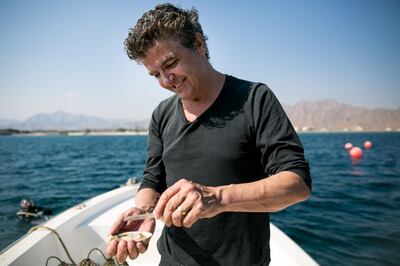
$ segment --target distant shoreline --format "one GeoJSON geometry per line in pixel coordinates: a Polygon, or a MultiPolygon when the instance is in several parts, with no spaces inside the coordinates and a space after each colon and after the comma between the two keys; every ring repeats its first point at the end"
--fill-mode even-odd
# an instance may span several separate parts
{"type": "MultiPolygon", "coordinates": [[[[70,136],[74,137],[75,136],[137,136],[139,135],[144,136],[148,135],[148,130],[95,130],[73,131],[61,130],[63,131],[52,130],[44,131],[46,130],[38,131],[26,131],[11,129],[0,129],[0,136],[70,136]]],[[[354,131],[348,130],[300,130],[296,132],[299,134],[317,134],[345,133],[399,133],[400,131],[399,129],[395,130],[368,130],[362,131],[352,130],[354,131]]]]}
{"type": "Polygon", "coordinates": [[[400,130],[394,130],[390,131],[384,130],[374,130],[356,131],[345,131],[333,130],[331,131],[296,131],[296,133],[301,134],[322,134],[343,133],[347,133],[351,134],[356,133],[354,134],[361,133],[400,133],[400,130]]]}
{"type": "Polygon", "coordinates": [[[12,129],[0,129],[0,136],[58,136],[128,136],[145,135],[149,134],[147,130],[87,130],[81,131],[75,130],[71,131],[65,130],[49,130],[27,131],[23,131],[12,129]]]}

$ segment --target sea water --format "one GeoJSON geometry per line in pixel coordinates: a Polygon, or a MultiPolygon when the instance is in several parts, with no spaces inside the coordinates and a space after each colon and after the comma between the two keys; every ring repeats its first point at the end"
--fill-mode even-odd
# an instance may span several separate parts
{"type": "MultiPolygon", "coordinates": [[[[308,201],[290,207],[283,211],[271,214],[272,221],[316,260],[320,265],[400,265],[400,165],[398,151],[400,144],[400,133],[306,133],[299,135],[305,147],[306,158],[310,162],[313,181],[313,195],[308,201]],[[361,146],[366,139],[374,143],[372,150],[364,150],[363,158],[358,161],[351,160],[344,148],[346,141],[361,146]]],[[[15,214],[19,209],[19,201],[23,198],[31,198],[38,205],[52,209],[56,214],[87,199],[117,187],[133,175],[141,179],[146,157],[147,136],[73,136],[48,136],[44,137],[24,136],[2,136],[0,142],[0,250],[5,248],[24,234],[36,223],[18,219],[15,214]]]]}

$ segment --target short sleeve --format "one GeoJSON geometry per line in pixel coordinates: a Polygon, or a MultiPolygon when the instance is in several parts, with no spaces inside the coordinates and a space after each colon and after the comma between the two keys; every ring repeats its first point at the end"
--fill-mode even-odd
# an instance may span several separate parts
{"type": "Polygon", "coordinates": [[[254,96],[253,109],[254,125],[256,137],[256,145],[261,154],[261,162],[266,172],[269,176],[282,171],[291,171],[301,176],[307,185],[311,188],[311,179],[309,165],[304,156],[304,150],[301,142],[290,121],[278,100],[274,94],[266,85],[258,84],[255,89],[254,96]]]}
{"type": "Polygon", "coordinates": [[[154,111],[149,127],[148,141],[147,150],[147,158],[142,181],[139,190],[146,188],[150,188],[155,190],[161,194],[166,188],[166,177],[164,164],[162,158],[163,149],[163,145],[161,135],[158,126],[156,116],[154,111]]]}

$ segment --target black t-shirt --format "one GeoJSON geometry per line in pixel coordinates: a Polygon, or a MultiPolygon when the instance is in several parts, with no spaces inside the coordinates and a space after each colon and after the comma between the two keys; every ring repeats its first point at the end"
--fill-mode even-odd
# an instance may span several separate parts
{"type": "MultiPolygon", "coordinates": [[[[167,188],[179,180],[185,178],[206,186],[216,186],[252,182],[286,170],[292,171],[300,175],[311,188],[311,180],[308,164],[304,158],[302,145],[286,114],[273,93],[266,85],[242,80],[227,75],[223,88],[213,104],[193,122],[188,122],[184,115],[181,100],[175,95],[161,102],[154,112],[150,123],[148,145],[148,156],[141,188],[152,188],[161,193],[167,188]]],[[[158,249],[164,261],[174,261],[179,265],[265,265],[269,260],[269,213],[226,212],[209,219],[200,219],[191,228],[165,227],[158,243],[158,249]]]]}

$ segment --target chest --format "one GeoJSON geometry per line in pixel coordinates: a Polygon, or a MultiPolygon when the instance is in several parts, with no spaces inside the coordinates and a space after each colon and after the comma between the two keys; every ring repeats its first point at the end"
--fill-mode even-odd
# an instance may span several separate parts
{"type": "Polygon", "coordinates": [[[259,160],[257,158],[258,154],[255,145],[255,139],[252,132],[252,126],[251,122],[244,113],[237,113],[231,117],[217,116],[212,115],[198,119],[191,123],[185,123],[179,119],[174,119],[169,122],[162,132],[163,152],[162,156],[167,175],[167,183],[173,183],[182,178],[186,178],[202,184],[215,185],[219,185],[227,183],[236,183],[240,182],[242,177],[252,175],[248,173],[257,169],[257,173],[252,176],[258,176],[260,167],[258,166],[259,160]]]}

